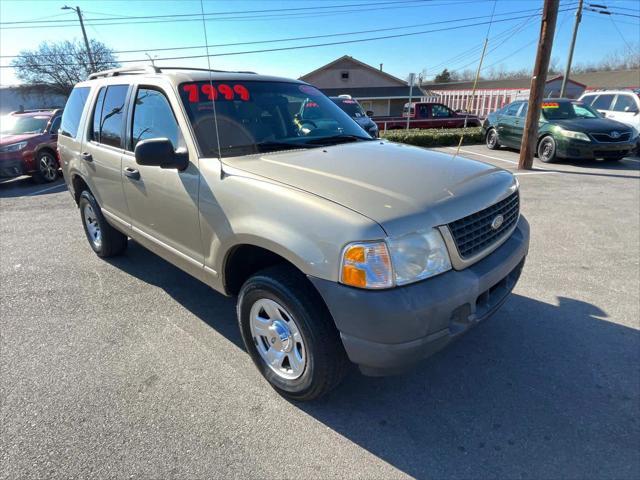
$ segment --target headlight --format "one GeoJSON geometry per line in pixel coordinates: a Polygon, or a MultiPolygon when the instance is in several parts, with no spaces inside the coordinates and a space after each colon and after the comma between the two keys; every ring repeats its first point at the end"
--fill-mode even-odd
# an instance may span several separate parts
{"type": "Polygon", "coordinates": [[[21,142],[12,144],[6,146],[0,147],[0,152],[6,153],[7,152],[16,152],[21,150],[25,148],[26,147],[28,142],[24,141],[25,142],[21,142]]]}
{"type": "Polygon", "coordinates": [[[443,239],[439,231],[435,229],[431,229],[388,239],[387,241],[353,243],[348,245],[343,252],[340,281],[344,284],[360,288],[375,289],[389,288],[395,285],[403,285],[425,279],[447,271],[451,269],[451,262],[443,239]]]}
{"type": "Polygon", "coordinates": [[[388,288],[393,286],[393,277],[390,256],[385,242],[381,241],[379,242],[366,242],[349,244],[343,251],[340,281],[345,284],[356,287],[374,289],[388,288]]]}
{"type": "Polygon", "coordinates": [[[388,240],[388,242],[395,275],[395,284],[402,285],[421,280],[442,273],[451,269],[451,263],[445,243],[439,231],[435,229],[424,230],[388,240]]]}
{"type": "Polygon", "coordinates": [[[589,142],[591,141],[590,139],[585,133],[581,132],[566,130],[560,127],[558,127],[557,131],[562,135],[568,138],[589,142]]]}

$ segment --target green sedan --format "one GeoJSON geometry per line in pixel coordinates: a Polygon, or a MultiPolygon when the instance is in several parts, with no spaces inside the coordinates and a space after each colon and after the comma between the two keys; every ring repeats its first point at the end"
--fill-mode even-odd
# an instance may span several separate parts
{"type": "MultiPolygon", "coordinates": [[[[539,124],[537,147],[538,158],[544,162],[552,162],[558,159],[578,159],[619,160],[626,156],[634,149],[638,139],[638,132],[632,127],[616,121],[604,118],[584,103],[566,99],[544,99],[539,124]]],[[[497,149],[503,146],[520,149],[528,105],[528,101],[516,101],[489,115],[483,123],[483,132],[486,144],[489,149],[497,149]]]]}

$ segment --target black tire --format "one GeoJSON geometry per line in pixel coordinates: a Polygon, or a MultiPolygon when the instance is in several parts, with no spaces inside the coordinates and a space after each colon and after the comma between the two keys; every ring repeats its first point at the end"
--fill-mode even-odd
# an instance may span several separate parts
{"type": "Polygon", "coordinates": [[[487,147],[491,150],[496,150],[500,148],[500,144],[499,144],[497,131],[493,128],[489,128],[485,136],[485,143],[487,147]]]}
{"type": "Polygon", "coordinates": [[[321,299],[306,277],[294,268],[287,266],[275,266],[259,272],[247,280],[241,289],[237,305],[237,314],[243,341],[248,352],[259,371],[276,391],[289,399],[299,401],[310,401],[321,397],[338,385],[348,370],[350,365],[337,330],[329,312],[321,299]],[[259,338],[255,339],[251,325],[251,311],[256,302],[266,300],[274,301],[284,308],[284,312],[291,318],[302,337],[306,360],[303,372],[298,378],[292,379],[283,378],[270,367],[258,351],[259,338]]]}
{"type": "Polygon", "coordinates": [[[98,256],[104,258],[120,255],[126,250],[128,243],[128,237],[110,225],[105,219],[97,202],[93,196],[88,190],[84,190],[80,195],[79,206],[82,222],[87,239],[91,247],[98,256]],[[90,228],[89,224],[93,225],[93,228],[97,227],[99,234],[99,241],[94,233],[90,232],[90,228]],[[90,213],[91,222],[87,221],[87,215],[90,213]]]}
{"type": "Polygon", "coordinates": [[[32,177],[35,182],[39,184],[46,183],[50,183],[58,179],[59,164],[55,156],[52,152],[46,150],[39,152],[36,156],[36,164],[37,170],[32,177]]]}
{"type": "Polygon", "coordinates": [[[539,161],[546,163],[552,163],[557,160],[556,149],[556,143],[553,137],[548,135],[539,140],[537,151],[539,161]]]}

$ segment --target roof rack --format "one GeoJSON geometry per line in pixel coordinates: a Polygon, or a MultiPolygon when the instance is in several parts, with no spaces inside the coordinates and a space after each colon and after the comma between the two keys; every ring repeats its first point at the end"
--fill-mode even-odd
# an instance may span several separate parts
{"type": "Polygon", "coordinates": [[[256,72],[250,71],[234,71],[222,70],[202,68],[192,67],[187,67],[165,66],[160,67],[156,67],[159,71],[166,70],[184,70],[212,72],[223,73],[232,73],[253,74],[257,74],[256,72]]]}
{"type": "Polygon", "coordinates": [[[139,66],[122,67],[98,72],[90,74],[88,78],[89,80],[99,78],[117,76],[123,74],[161,73],[164,70],[177,70],[200,71],[223,73],[257,74],[256,72],[250,71],[231,71],[189,67],[184,67],[164,66],[160,67],[148,65],[143,65],[139,66]]]}
{"type": "Polygon", "coordinates": [[[135,66],[123,67],[101,71],[90,74],[88,78],[89,80],[98,78],[118,76],[122,74],[131,74],[154,73],[160,73],[160,69],[156,67],[149,65],[144,65],[140,66],[135,66]]]}

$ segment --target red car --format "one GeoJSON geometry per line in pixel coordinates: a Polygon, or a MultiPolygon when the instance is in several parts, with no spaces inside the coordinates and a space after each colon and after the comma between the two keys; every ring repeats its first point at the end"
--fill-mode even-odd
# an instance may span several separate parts
{"type": "Polygon", "coordinates": [[[59,165],[57,153],[57,133],[61,123],[62,109],[52,110],[29,110],[11,113],[0,118],[0,178],[10,178],[29,174],[37,183],[54,182],[58,177],[59,165]]]}
{"type": "Polygon", "coordinates": [[[427,129],[432,128],[460,128],[464,126],[466,117],[466,126],[473,127],[482,125],[479,119],[476,115],[469,114],[462,112],[456,112],[452,110],[444,104],[428,102],[414,102],[405,104],[402,117],[376,117],[373,119],[376,123],[381,131],[399,129],[404,129],[407,125],[407,118],[409,115],[409,128],[427,129]]]}

